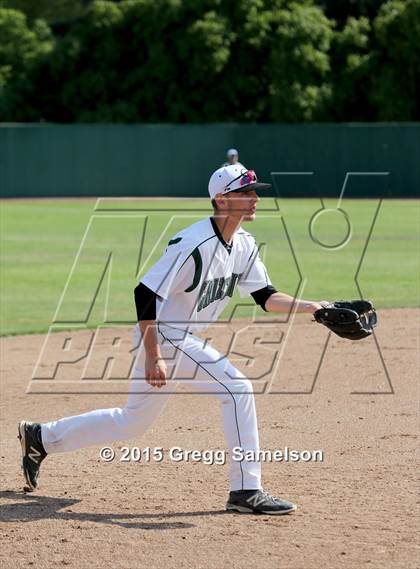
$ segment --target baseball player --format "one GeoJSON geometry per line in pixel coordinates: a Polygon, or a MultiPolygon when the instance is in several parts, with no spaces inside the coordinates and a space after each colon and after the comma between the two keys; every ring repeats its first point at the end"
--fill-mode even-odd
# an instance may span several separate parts
{"type": "MultiPolygon", "coordinates": [[[[161,259],[145,274],[134,291],[138,322],[134,329],[134,344],[138,347],[128,400],[123,408],[102,409],[41,424],[23,421],[19,423],[23,470],[30,492],[37,487],[40,465],[47,455],[125,439],[144,434],[161,412],[179,383],[187,384],[189,391],[214,396],[221,404],[224,432],[230,457],[233,449],[240,447],[245,455],[258,457],[259,439],[252,383],[209,343],[194,334],[218,319],[237,286],[242,297],[250,295],[263,310],[278,313],[288,313],[295,302],[298,312],[311,314],[322,307],[321,303],[296,299],[275,289],[260,258],[255,238],[241,227],[240,223],[254,221],[259,200],[258,193],[271,185],[258,182],[255,172],[235,164],[217,169],[210,178],[208,189],[215,214],[191,225],[172,237],[161,259]]],[[[262,489],[261,464],[257,459],[239,461],[230,459],[230,490],[226,509],[239,512],[266,514],[287,514],[297,509],[293,503],[272,496],[262,489]]]]}
{"type": "Polygon", "coordinates": [[[224,167],[231,165],[236,165],[240,167],[245,168],[245,166],[239,162],[239,157],[238,150],[232,148],[227,151],[226,158],[227,156],[227,162],[224,163],[223,166],[224,167]]]}

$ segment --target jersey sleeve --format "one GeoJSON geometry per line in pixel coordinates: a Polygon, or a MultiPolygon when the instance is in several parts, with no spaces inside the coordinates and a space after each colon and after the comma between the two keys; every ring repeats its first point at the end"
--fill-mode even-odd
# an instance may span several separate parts
{"type": "Polygon", "coordinates": [[[272,285],[271,280],[270,280],[265,266],[261,259],[256,243],[254,241],[254,245],[245,268],[238,282],[238,286],[240,295],[243,298],[252,293],[259,290],[272,285]]]}
{"type": "Polygon", "coordinates": [[[170,241],[163,255],[149,270],[140,280],[146,286],[153,291],[159,296],[165,299],[174,294],[183,291],[191,285],[194,273],[194,263],[191,254],[191,248],[185,246],[182,239],[177,238],[170,241]]]}

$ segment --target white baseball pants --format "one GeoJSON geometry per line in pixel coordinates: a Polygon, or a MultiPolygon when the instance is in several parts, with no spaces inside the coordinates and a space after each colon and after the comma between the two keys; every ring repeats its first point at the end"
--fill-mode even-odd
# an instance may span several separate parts
{"type": "MultiPolygon", "coordinates": [[[[223,356],[203,340],[193,335],[166,325],[159,324],[158,336],[162,354],[168,366],[168,377],[167,384],[160,388],[150,386],[144,379],[144,352],[138,325],[134,330],[134,346],[141,345],[137,353],[136,364],[131,375],[130,392],[125,408],[102,409],[42,424],[41,434],[44,447],[48,454],[69,451],[89,446],[127,439],[143,434],[150,426],[163,410],[169,398],[176,390],[178,383],[187,386],[187,392],[216,396],[221,403],[225,436],[229,452],[235,447],[240,447],[244,452],[251,451],[257,456],[259,445],[257,422],[252,383],[223,356]]],[[[261,489],[261,465],[259,461],[237,461],[230,459],[230,490],[253,489],[261,489]]]]}

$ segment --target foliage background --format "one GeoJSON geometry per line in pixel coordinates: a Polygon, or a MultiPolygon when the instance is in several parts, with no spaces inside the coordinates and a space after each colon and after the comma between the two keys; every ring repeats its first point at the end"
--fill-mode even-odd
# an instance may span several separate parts
{"type": "Polygon", "coordinates": [[[420,0],[125,0],[121,1],[57,0],[0,0],[0,121],[23,122],[166,122],[177,123],[236,122],[413,121],[420,119],[420,0]]]}

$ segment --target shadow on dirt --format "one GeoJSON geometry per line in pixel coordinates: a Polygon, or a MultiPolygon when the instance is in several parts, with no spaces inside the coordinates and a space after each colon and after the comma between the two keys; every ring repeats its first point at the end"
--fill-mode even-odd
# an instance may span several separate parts
{"type": "MultiPolygon", "coordinates": [[[[0,499],[17,500],[17,502],[0,505],[0,522],[32,522],[45,519],[63,520],[67,522],[93,522],[120,526],[126,528],[131,528],[147,530],[158,530],[187,529],[195,527],[195,524],[178,521],[159,521],[157,520],[197,516],[208,516],[226,514],[226,510],[179,512],[126,514],[118,513],[85,513],[72,511],[72,506],[79,504],[82,500],[51,497],[12,491],[0,491],[0,499]]],[[[75,529],[81,526],[74,525],[75,529]]]]}

